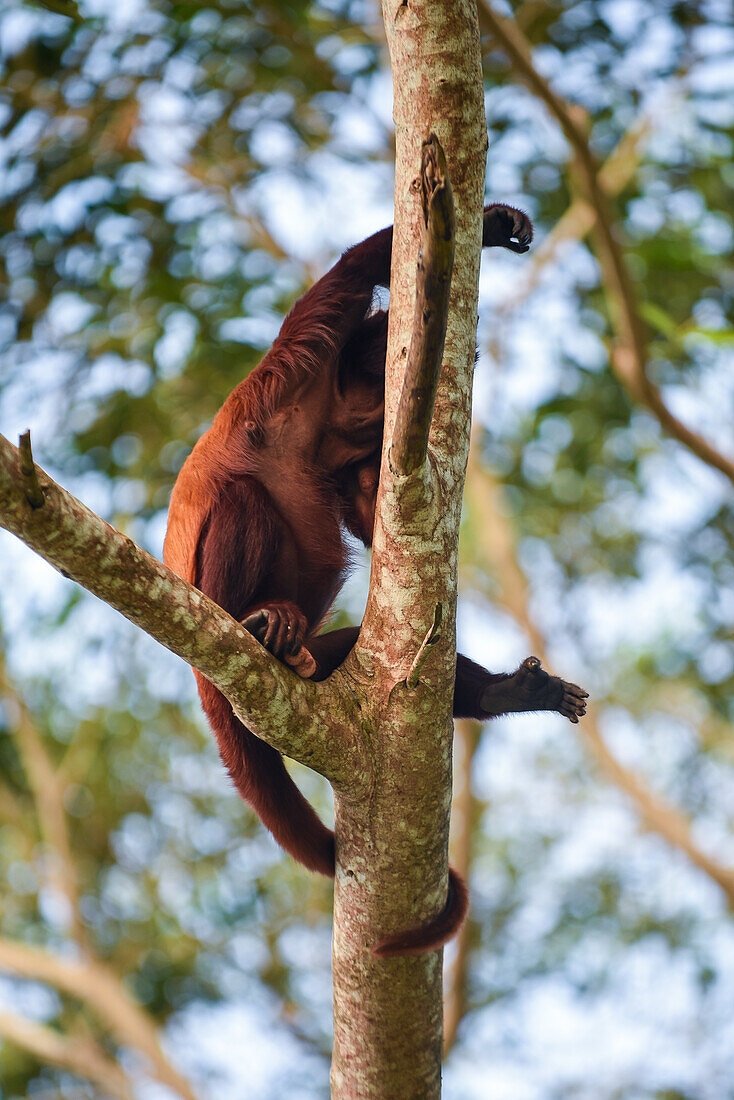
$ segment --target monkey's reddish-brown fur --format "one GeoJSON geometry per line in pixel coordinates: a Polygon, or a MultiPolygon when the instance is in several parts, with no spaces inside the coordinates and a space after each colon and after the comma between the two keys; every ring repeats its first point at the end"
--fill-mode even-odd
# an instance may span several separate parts
{"type": "MultiPolygon", "coordinates": [[[[256,369],[235,388],[183,466],[172,495],[164,554],[167,565],[213,598],[239,621],[263,609],[262,625],[253,631],[277,657],[293,664],[304,643],[317,662],[316,678],[326,678],[344,659],[356,641],[357,629],[318,633],[343,580],[349,560],[342,529],[371,544],[381,447],[387,311],[370,312],[375,286],[389,286],[392,229],[388,227],[347,251],[333,268],[294,305],[270,351],[256,369]]],[[[286,851],[311,870],[334,874],[334,840],[290,778],[280,755],[237,721],[228,701],[198,673],[198,690],[225,764],[238,790],[286,851]]],[[[514,674],[492,674],[460,655],[457,661],[454,713],[482,718],[515,709],[561,709],[570,706],[557,678],[522,668],[514,674]]],[[[445,911],[431,925],[392,937],[374,948],[381,955],[418,953],[438,947],[459,928],[467,909],[467,890],[453,871],[445,911]]],[[[526,252],[533,230],[524,214],[496,204],[485,211],[483,242],[526,252]]]]}

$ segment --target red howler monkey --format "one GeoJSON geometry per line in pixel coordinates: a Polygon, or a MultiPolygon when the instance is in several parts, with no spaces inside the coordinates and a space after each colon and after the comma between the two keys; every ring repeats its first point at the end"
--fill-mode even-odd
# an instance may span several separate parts
{"type": "MultiPolygon", "coordinates": [[[[165,563],[246,625],[269,651],[304,674],[323,680],[342,662],[355,643],[359,628],[317,633],[344,579],[348,557],[342,533],[345,527],[367,546],[371,545],[383,430],[383,397],[388,311],[370,309],[375,287],[389,287],[392,228],[386,228],[353,247],[291,308],[273,345],[258,367],[234,389],[182,467],[172,494],[164,552],[165,563]],[[307,649],[317,665],[303,657],[307,649]]],[[[225,697],[197,672],[198,690],[223,760],[237,788],[281,846],[308,869],[334,876],[334,839],[289,777],[280,754],[240,724],[225,697]]],[[[585,709],[586,692],[543,671],[537,658],[528,658],[514,674],[493,674],[459,654],[456,669],[454,715],[484,719],[509,712],[555,710],[576,722],[585,709]]],[[[467,910],[467,890],[452,870],[447,906],[434,923],[389,939],[374,949],[380,955],[417,953],[437,948],[456,932],[467,910]]],[[[533,227],[523,212],[495,203],[484,210],[483,245],[527,252],[533,227]]]]}

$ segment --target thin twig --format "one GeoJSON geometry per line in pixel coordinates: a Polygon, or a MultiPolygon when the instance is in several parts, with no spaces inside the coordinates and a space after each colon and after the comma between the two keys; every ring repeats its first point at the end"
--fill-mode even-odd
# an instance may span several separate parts
{"type": "Polygon", "coordinates": [[[636,297],[621,249],[615,237],[608,195],[601,183],[599,166],[591,150],[583,127],[578,120],[582,110],[566,102],[555,93],[533,64],[530,45],[520,29],[513,21],[498,14],[488,0],[479,0],[480,20],[493,35],[509,59],[516,73],[534,94],[543,101],[559,123],[574,153],[577,171],[586,197],[595,212],[597,250],[604,286],[609,297],[610,311],[617,338],[617,347],[612,351],[611,364],[616,375],[634,399],[643,402],[656,417],[663,428],[704,462],[719,470],[734,483],[734,461],[719,452],[702,437],[678,420],[667,407],[658,389],[647,377],[647,344],[643,325],[638,313],[636,297]]]}
{"type": "Polygon", "coordinates": [[[421,671],[430,655],[432,647],[441,638],[443,614],[442,606],[439,602],[435,609],[433,622],[426,635],[417,653],[406,678],[406,687],[410,690],[414,690],[418,685],[421,671]]]}
{"type": "Polygon", "coordinates": [[[444,152],[434,134],[423,144],[421,182],[425,225],[418,265],[413,329],[390,451],[390,465],[397,474],[406,475],[418,470],[425,460],[444,348],[455,243],[455,222],[453,198],[444,152]]]}

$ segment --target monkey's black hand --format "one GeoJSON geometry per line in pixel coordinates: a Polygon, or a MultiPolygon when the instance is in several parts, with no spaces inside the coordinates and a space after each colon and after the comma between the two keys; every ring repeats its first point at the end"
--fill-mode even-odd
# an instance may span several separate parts
{"type": "Polygon", "coordinates": [[[491,204],[484,209],[482,247],[501,246],[520,254],[527,252],[533,237],[533,226],[528,216],[521,211],[503,204],[491,204]]]}
{"type": "Polygon", "coordinates": [[[555,711],[567,717],[574,725],[586,712],[586,700],[589,694],[578,686],[549,675],[542,667],[539,658],[531,656],[526,659],[515,673],[506,679],[488,685],[482,693],[481,708],[489,716],[510,713],[540,711],[544,710],[555,711]]]}
{"type": "Polygon", "coordinates": [[[303,644],[307,630],[307,620],[298,607],[290,601],[270,601],[251,612],[241,623],[257,640],[277,658],[292,667],[300,676],[307,677],[312,675],[316,668],[315,661],[303,644]]]}

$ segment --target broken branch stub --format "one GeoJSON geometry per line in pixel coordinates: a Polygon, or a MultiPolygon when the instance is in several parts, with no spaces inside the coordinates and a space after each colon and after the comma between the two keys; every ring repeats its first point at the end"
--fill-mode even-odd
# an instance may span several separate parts
{"type": "Polygon", "coordinates": [[[444,152],[434,133],[422,146],[421,186],[424,226],[416,280],[416,297],[411,340],[390,450],[390,465],[397,475],[407,475],[420,468],[426,457],[430,430],[443,356],[455,246],[455,217],[452,191],[444,152]]]}

